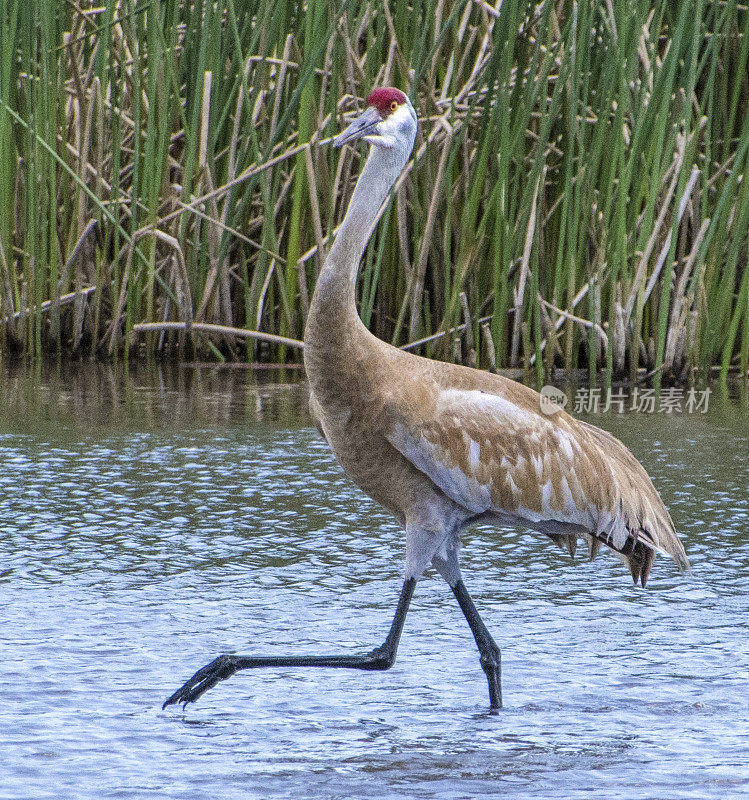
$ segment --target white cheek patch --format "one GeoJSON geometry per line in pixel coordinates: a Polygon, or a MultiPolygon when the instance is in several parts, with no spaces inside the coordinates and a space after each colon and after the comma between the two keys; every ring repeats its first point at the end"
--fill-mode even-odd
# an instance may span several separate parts
{"type": "Polygon", "coordinates": [[[369,143],[388,148],[396,146],[396,142],[402,141],[405,134],[411,132],[415,136],[417,126],[415,116],[407,104],[403,103],[393,112],[376,125],[376,134],[365,137],[369,143]]]}

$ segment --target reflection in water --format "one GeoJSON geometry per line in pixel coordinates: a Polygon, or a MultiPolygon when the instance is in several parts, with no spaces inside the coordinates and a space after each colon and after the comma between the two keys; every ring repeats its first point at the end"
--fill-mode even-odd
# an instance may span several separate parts
{"type": "Polygon", "coordinates": [[[74,427],[119,426],[150,429],[154,427],[199,423],[214,424],[252,422],[266,419],[291,427],[299,425],[306,413],[306,396],[303,370],[294,367],[253,369],[241,366],[137,364],[126,370],[122,364],[44,362],[34,372],[21,367],[7,368],[0,373],[0,418],[6,426],[27,426],[31,418],[37,426],[47,423],[74,427]]]}
{"type": "Polygon", "coordinates": [[[160,701],[200,665],[218,652],[355,651],[380,642],[392,616],[402,565],[402,535],[391,519],[349,484],[306,416],[306,393],[300,372],[270,373],[228,368],[122,370],[94,365],[0,373],[0,665],[3,798],[87,797],[292,798],[320,797],[547,798],[725,798],[749,794],[749,540],[749,418],[740,403],[713,397],[708,415],[599,415],[588,419],[620,436],[646,464],[682,533],[695,572],[684,579],[665,559],[657,558],[648,590],[633,589],[626,569],[613,557],[572,561],[550,544],[520,530],[479,527],[466,532],[463,558],[467,583],[503,651],[506,709],[496,718],[486,714],[486,688],[470,633],[444,584],[432,578],[419,583],[396,667],[384,674],[262,669],[218,686],[187,711],[160,712],[160,701]]]}

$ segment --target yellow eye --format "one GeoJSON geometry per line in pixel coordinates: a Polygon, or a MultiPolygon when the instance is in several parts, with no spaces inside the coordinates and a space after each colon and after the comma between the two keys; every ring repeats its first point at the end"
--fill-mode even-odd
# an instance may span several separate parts
{"type": "Polygon", "coordinates": [[[397,110],[398,109],[398,105],[397,101],[393,100],[390,104],[390,111],[393,112],[397,110]]]}

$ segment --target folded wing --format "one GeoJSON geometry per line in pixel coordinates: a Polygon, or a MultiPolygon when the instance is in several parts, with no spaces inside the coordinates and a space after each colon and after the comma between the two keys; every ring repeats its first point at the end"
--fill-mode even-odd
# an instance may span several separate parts
{"type": "Polygon", "coordinates": [[[426,412],[421,404],[418,414],[400,410],[386,436],[392,445],[438,486],[443,493],[473,514],[512,519],[545,533],[562,545],[566,541],[572,553],[578,534],[588,540],[592,557],[602,542],[619,554],[629,563],[635,582],[646,583],[655,551],[671,556],[682,569],[689,564],[668,512],[644,469],[621,442],[601,429],[576,420],[563,411],[547,417],[526,400],[480,390],[435,387],[426,412]]]}

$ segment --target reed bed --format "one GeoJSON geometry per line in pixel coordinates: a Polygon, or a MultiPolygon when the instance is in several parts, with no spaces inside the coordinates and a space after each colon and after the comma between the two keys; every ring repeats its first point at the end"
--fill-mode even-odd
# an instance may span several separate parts
{"type": "Polygon", "coordinates": [[[749,10],[733,0],[496,1],[398,0],[385,4],[359,0],[291,2],[287,0],[107,0],[96,4],[3,0],[0,18],[0,354],[36,357],[51,352],[108,358],[138,354],[297,362],[309,299],[325,253],[351,193],[365,149],[334,151],[327,142],[374,85],[397,85],[409,92],[422,120],[414,156],[365,254],[359,285],[361,318],[377,336],[425,354],[491,368],[520,367],[543,380],[553,368],[583,369],[608,381],[650,373],[656,382],[702,379],[712,370],[747,372],[749,352],[749,184],[749,10]]]}

